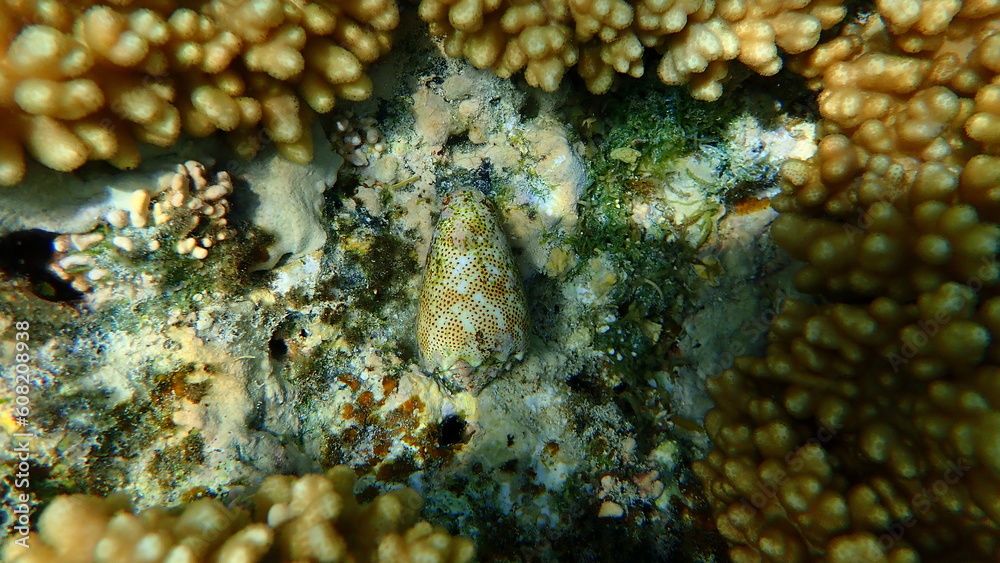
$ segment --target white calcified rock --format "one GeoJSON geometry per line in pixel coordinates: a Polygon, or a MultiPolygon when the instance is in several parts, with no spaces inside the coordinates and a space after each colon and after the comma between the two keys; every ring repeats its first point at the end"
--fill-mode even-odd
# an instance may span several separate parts
{"type": "Polygon", "coordinates": [[[142,218],[130,217],[128,211],[143,208],[136,192],[144,190],[152,197],[169,187],[161,180],[171,178],[177,162],[193,158],[210,164],[216,155],[225,154],[224,141],[213,137],[167,148],[142,146],[143,160],[136,170],[107,171],[99,165],[89,165],[72,173],[57,172],[30,160],[24,181],[0,191],[0,236],[13,231],[35,229],[68,234],[90,233],[104,218],[120,229],[136,219],[141,224],[142,218]]]}
{"type": "MultiPolygon", "coordinates": [[[[93,230],[110,211],[128,209],[128,198],[138,190],[148,189],[156,190],[155,178],[163,174],[166,167],[156,162],[150,162],[137,171],[117,171],[111,174],[102,174],[84,178],[79,174],[57,172],[33,163],[29,167],[26,179],[17,185],[0,190],[0,235],[19,230],[36,229],[69,234],[87,233],[93,230]]],[[[122,215],[127,225],[128,213],[122,215]]]]}
{"type": "Polygon", "coordinates": [[[242,177],[258,200],[249,217],[255,225],[274,236],[274,241],[268,249],[269,259],[258,265],[256,269],[271,269],[284,257],[296,258],[320,249],[327,242],[322,217],[324,201],[323,192],[335,182],[343,159],[335,153],[317,124],[313,124],[314,154],[313,161],[306,165],[294,163],[281,156],[272,147],[248,163],[235,163],[237,169],[231,169],[234,176],[242,177]],[[245,164],[246,170],[239,170],[240,164],[245,164]]]}

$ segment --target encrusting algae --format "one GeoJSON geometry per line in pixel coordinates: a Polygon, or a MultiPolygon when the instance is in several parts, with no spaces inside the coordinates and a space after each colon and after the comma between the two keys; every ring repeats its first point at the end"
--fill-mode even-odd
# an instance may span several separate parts
{"type": "Polygon", "coordinates": [[[512,359],[520,359],[525,347],[528,319],[525,293],[504,234],[486,197],[475,188],[453,192],[445,197],[427,260],[418,309],[417,336],[421,358],[426,368],[443,377],[446,383],[477,393],[498,373],[503,364],[512,359]]]}

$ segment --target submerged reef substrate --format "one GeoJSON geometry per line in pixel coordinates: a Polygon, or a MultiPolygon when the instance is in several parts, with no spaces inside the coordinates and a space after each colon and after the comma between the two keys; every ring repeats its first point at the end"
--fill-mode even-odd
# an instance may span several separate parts
{"type": "Polygon", "coordinates": [[[216,0],[187,7],[170,2],[12,2],[0,6],[0,115],[13,133],[0,141],[0,206],[0,426],[10,446],[0,450],[2,561],[152,559],[171,553],[186,560],[533,561],[908,561],[990,557],[1000,536],[998,363],[1000,212],[1000,8],[987,2],[878,3],[849,10],[839,2],[447,2],[216,0]],[[470,392],[421,360],[417,306],[441,306],[420,292],[442,202],[459,189],[481,194],[511,250],[503,274],[522,282],[528,323],[519,323],[517,348],[470,392]],[[62,530],[88,547],[71,550],[62,530]]]}

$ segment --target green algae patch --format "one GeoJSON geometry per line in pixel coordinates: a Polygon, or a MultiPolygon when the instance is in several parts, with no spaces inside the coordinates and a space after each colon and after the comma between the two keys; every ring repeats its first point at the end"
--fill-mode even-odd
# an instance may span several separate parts
{"type": "Polygon", "coordinates": [[[178,479],[186,475],[191,467],[203,464],[205,460],[203,451],[205,444],[198,431],[193,430],[177,444],[169,446],[155,452],[147,467],[147,471],[154,475],[162,488],[176,488],[178,479]]]}
{"type": "Polygon", "coordinates": [[[774,177],[775,167],[761,163],[732,137],[745,122],[772,121],[775,110],[739,89],[712,103],[693,100],[685,89],[665,86],[654,79],[641,79],[624,86],[617,96],[594,100],[600,119],[577,114],[576,132],[585,147],[589,181],[580,199],[579,226],[567,241],[579,258],[571,275],[593,287],[594,270],[608,271],[605,293],[594,301],[593,322],[597,329],[593,347],[609,355],[608,368],[627,379],[643,379],[653,370],[676,336],[695,282],[700,249],[712,237],[728,203],[760,191],[774,177]]]}

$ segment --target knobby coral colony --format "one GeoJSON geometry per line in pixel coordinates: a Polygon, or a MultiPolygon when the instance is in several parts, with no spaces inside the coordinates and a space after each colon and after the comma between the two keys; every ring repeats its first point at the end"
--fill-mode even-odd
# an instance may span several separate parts
{"type": "Polygon", "coordinates": [[[643,55],[648,48],[663,54],[656,71],[663,82],[676,85],[690,83],[693,97],[713,101],[721,95],[721,83],[728,75],[728,61],[737,59],[761,75],[774,75],[782,66],[778,48],[790,54],[801,53],[815,47],[822,31],[843,20],[846,10],[837,0],[595,0],[558,0],[542,2],[505,2],[501,0],[421,0],[420,16],[429,23],[432,34],[443,36],[445,52],[451,56],[466,56],[476,67],[493,69],[504,78],[523,69],[527,83],[553,92],[567,69],[575,65],[591,93],[604,93],[611,87],[617,73],[638,77],[644,73],[643,55]]]}
{"type": "Polygon", "coordinates": [[[34,2],[9,0],[0,4],[0,115],[6,131],[0,141],[0,184],[16,184],[25,174],[25,149],[42,164],[59,171],[74,170],[89,160],[105,160],[120,168],[134,168],[141,159],[137,142],[170,147],[182,132],[201,137],[220,131],[227,131],[237,153],[249,157],[260,147],[259,125],[287,158],[306,163],[313,157],[309,123],[313,112],[328,113],[338,99],[357,100],[369,97],[373,85],[362,68],[389,50],[391,32],[398,23],[398,8],[392,0],[317,2],[281,0],[216,0],[194,3],[165,0],[116,0],[107,2],[39,0],[34,2]]]}
{"type": "Polygon", "coordinates": [[[912,561],[922,557],[982,559],[1000,550],[1000,341],[1000,269],[998,261],[1000,203],[1000,4],[981,2],[878,2],[877,12],[865,22],[846,26],[840,36],[793,62],[793,67],[823,89],[819,97],[822,139],[815,157],[783,164],[782,193],[771,203],[781,214],[771,230],[776,241],[804,265],[794,280],[799,289],[831,300],[823,306],[788,300],[772,325],[765,358],[742,358],[708,385],[717,406],[704,421],[716,449],[694,467],[706,487],[734,560],[912,561]]]}
{"type": "Polygon", "coordinates": [[[156,507],[134,514],[127,501],[117,496],[103,498],[86,495],[59,496],[41,514],[36,532],[24,548],[11,540],[0,555],[1,560],[24,562],[147,561],[249,563],[260,561],[340,561],[466,563],[475,559],[472,540],[453,537],[439,527],[417,519],[424,500],[413,489],[400,489],[382,494],[363,506],[353,495],[354,473],[349,467],[337,465],[324,475],[314,474],[301,477],[273,476],[266,479],[253,499],[253,512],[239,506],[231,508],[215,498],[200,498],[175,511],[156,507]]]}
{"type": "MultiPolygon", "coordinates": [[[[592,92],[605,92],[618,74],[641,75],[646,48],[662,53],[657,74],[668,84],[690,83],[693,97],[717,99],[733,59],[763,75],[775,74],[782,64],[778,49],[793,55],[788,64],[819,90],[821,144],[814,158],[784,164],[773,237],[804,265],[795,280],[798,289],[827,298],[822,306],[789,300],[773,323],[766,357],[742,359],[708,384],[717,405],[704,422],[716,449],[695,465],[735,560],[902,561],[945,554],[975,558],[1000,550],[1000,346],[992,336],[1000,329],[999,246],[1000,199],[1000,4],[989,0],[877,0],[872,12],[820,45],[820,34],[845,18],[840,1],[690,0],[504,2],[500,0],[422,0],[419,11],[449,53],[506,76],[523,70],[529,83],[552,91],[574,64],[592,92]]],[[[362,66],[387,51],[398,8],[387,0],[317,2],[213,0],[191,10],[169,1],[65,2],[5,2],[0,11],[0,43],[6,46],[0,72],[0,118],[15,129],[0,140],[0,183],[13,184],[24,176],[23,148],[48,167],[69,171],[94,158],[127,168],[138,162],[137,141],[169,146],[183,129],[194,136],[228,130],[244,154],[254,153],[258,122],[289,158],[309,160],[308,120],[312,112],[328,112],[337,97],[358,100],[372,91],[362,66]]]]}

